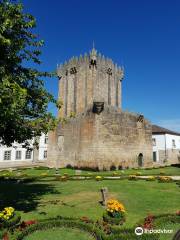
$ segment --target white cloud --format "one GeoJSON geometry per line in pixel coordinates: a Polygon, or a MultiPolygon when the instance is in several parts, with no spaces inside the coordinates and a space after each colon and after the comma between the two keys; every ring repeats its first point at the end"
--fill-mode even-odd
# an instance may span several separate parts
{"type": "Polygon", "coordinates": [[[158,125],[162,127],[166,128],[170,130],[180,132],[180,119],[169,119],[167,120],[159,120],[161,121],[157,122],[157,126],[158,125]]]}

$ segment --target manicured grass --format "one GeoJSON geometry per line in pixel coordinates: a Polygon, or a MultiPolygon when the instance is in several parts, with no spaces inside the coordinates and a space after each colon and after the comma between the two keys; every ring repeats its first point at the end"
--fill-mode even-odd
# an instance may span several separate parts
{"type": "Polygon", "coordinates": [[[55,228],[50,230],[38,231],[35,232],[25,238],[25,240],[53,240],[78,240],[94,240],[94,238],[89,234],[79,230],[80,229],[74,229],[66,228],[62,227],[64,228],[55,228]]]}
{"type": "MultiPolygon", "coordinates": [[[[28,176],[40,176],[45,173],[51,177],[40,178],[28,183],[28,182],[4,179],[0,180],[0,209],[9,206],[14,207],[20,214],[23,220],[40,220],[52,218],[59,216],[80,218],[85,216],[93,220],[102,220],[102,216],[106,208],[100,205],[101,197],[100,189],[103,187],[108,187],[109,193],[109,198],[115,198],[122,202],[126,209],[126,221],[123,227],[132,228],[136,223],[145,218],[148,214],[157,215],[167,213],[174,213],[179,210],[180,186],[176,182],[164,183],[160,183],[157,181],[147,181],[143,180],[131,181],[127,179],[109,180],[96,181],[95,179],[87,180],[69,180],[64,182],[55,180],[55,169],[25,169],[25,170],[9,172],[13,176],[20,174],[25,174],[28,176]]],[[[42,231],[37,231],[26,237],[27,240],[40,239],[61,239],[76,239],[80,240],[87,239],[94,239],[89,234],[77,229],[68,229],[63,227],[42,231]]],[[[141,172],[141,175],[158,175],[163,171],[165,175],[179,175],[179,168],[173,167],[165,167],[165,168],[145,170],[134,170],[116,171],[124,175],[133,174],[141,172]]],[[[172,234],[160,234],[160,240],[167,240],[171,238],[177,230],[179,226],[168,221],[162,228],[175,230],[172,234]]],[[[66,173],[70,175],[75,174],[75,170],[69,169],[60,169],[59,172],[62,175],[66,173]]],[[[91,172],[94,176],[101,175],[112,175],[115,171],[108,172],[91,172]]],[[[82,171],[82,175],[90,173],[90,171],[82,171]]],[[[0,176],[7,172],[0,172],[0,176]]]]}
{"type": "Polygon", "coordinates": [[[178,231],[180,227],[179,223],[173,224],[175,223],[167,223],[165,224],[160,226],[159,228],[169,230],[173,230],[172,233],[166,233],[160,234],[160,239],[158,240],[166,240],[173,239],[173,237],[177,231],[178,231]]]}
{"type": "Polygon", "coordinates": [[[105,208],[102,207],[99,202],[101,200],[100,189],[103,187],[108,187],[109,191],[109,196],[112,198],[116,198],[124,204],[127,211],[127,219],[125,226],[131,227],[141,219],[142,219],[149,214],[175,213],[179,208],[179,204],[180,194],[179,187],[175,182],[169,183],[158,183],[157,181],[149,182],[143,180],[131,181],[127,180],[106,180],[98,182],[94,180],[70,181],[65,182],[55,181],[38,181],[30,183],[14,183],[6,181],[1,181],[0,186],[1,190],[0,195],[0,207],[8,206],[12,206],[20,212],[23,220],[39,219],[43,219],[55,217],[59,215],[64,216],[79,217],[86,216],[94,220],[101,219],[105,208]]]}

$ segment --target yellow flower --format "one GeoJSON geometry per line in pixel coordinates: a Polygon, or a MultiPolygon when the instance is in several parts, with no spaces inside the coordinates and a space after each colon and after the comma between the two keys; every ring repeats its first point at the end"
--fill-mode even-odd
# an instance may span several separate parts
{"type": "Polygon", "coordinates": [[[98,181],[102,180],[102,177],[100,176],[96,176],[95,180],[96,179],[98,181]]]}
{"type": "Polygon", "coordinates": [[[113,211],[120,212],[125,212],[125,210],[123,204],[117,201],[118,200],[110,199],[107,203],[107,211],[110,212],[115,212],[113,211]]]}

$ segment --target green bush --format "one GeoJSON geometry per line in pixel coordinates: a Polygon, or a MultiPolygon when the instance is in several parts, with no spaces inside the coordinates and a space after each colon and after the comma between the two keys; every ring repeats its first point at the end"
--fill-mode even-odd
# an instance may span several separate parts
{"type": "Polygon", "coordinates": [[[39,166],[34,168],[37,170],[49,170],[51,168],[44,166],[39,166]]]}
{"type": "Polygon", "coordinates": [[[110,171],[115,171],[116,169],[116,167],[113,163],[110,167],[110,171]]]}
{"type": "Polygon", "coordinates": [[[77,228],[81,230],[85,231],[93,235],[95,240],[105,240],[107,239],[105,235],[99,228],[95,227],[95,225],[85,223],[79,220],[75,220],[59,219],[55,219],[57,220],[52,220],[40,222],[36,224],[32,225],[21,232],[16,234],[16,238],[17,240],[21,240],[25,237],[38,230],[41,231],[52,228],[64,227],[73,228],[77,228]]]}
{"type": "Polygon", "coordinates": [[[124,214],[120,217],[118,218],[109,216],[109,215],[106,211],[103,215],[103,220],[108,223],[110,224],[121,225],[125,222],[125,215],[124,214]]]}

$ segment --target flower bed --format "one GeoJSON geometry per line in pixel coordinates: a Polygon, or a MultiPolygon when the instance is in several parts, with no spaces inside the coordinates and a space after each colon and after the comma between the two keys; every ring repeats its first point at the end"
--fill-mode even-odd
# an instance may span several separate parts
{"type": "Polygon", "coordinates": [[[103,218],[105,222],[107,222],[111,224],[122,225],[125,221],[125,209],[123,205],[123,204],[118,201],[114,199],[110,199],[112,200],[108,200],[107,204],[107,208],[105,213],[103,214],[103,218]]]}
{"type": "Polygon", "coordinates": [[[145,180],[148,181],[155,181],[156,179],[156,177],[154,176],[150,176],[145,180]]]}
{"type": "Polygon", "coordinates": [[[135,175],[129,175],[128,178],[130,180],[134,180],[134,181],[138,180],[138,177],[135,175]]]}
{"type": "Polygon", "coordinates": [[[159,177],[158,178],[159,182],[164,183],[168,183],[173,181],[174,180],[170,177],[166,176],[161,176],[159,177]]]}
{"type": "Polygon", "coordinates": [[[8,228],[13,226],[17,224],[17,222],[18,224],[21,218],[20,215],[15,212],[14,208],[10,207],[7,207],[3,209],[0,213],[0,225],[2,229],[8,228]]]}
{"type": "Polygon", "coordinates": [[[103,179],[103,177],[101,176],[97,176],[95,177],[96,181],[102,181],[103,179]]]}

